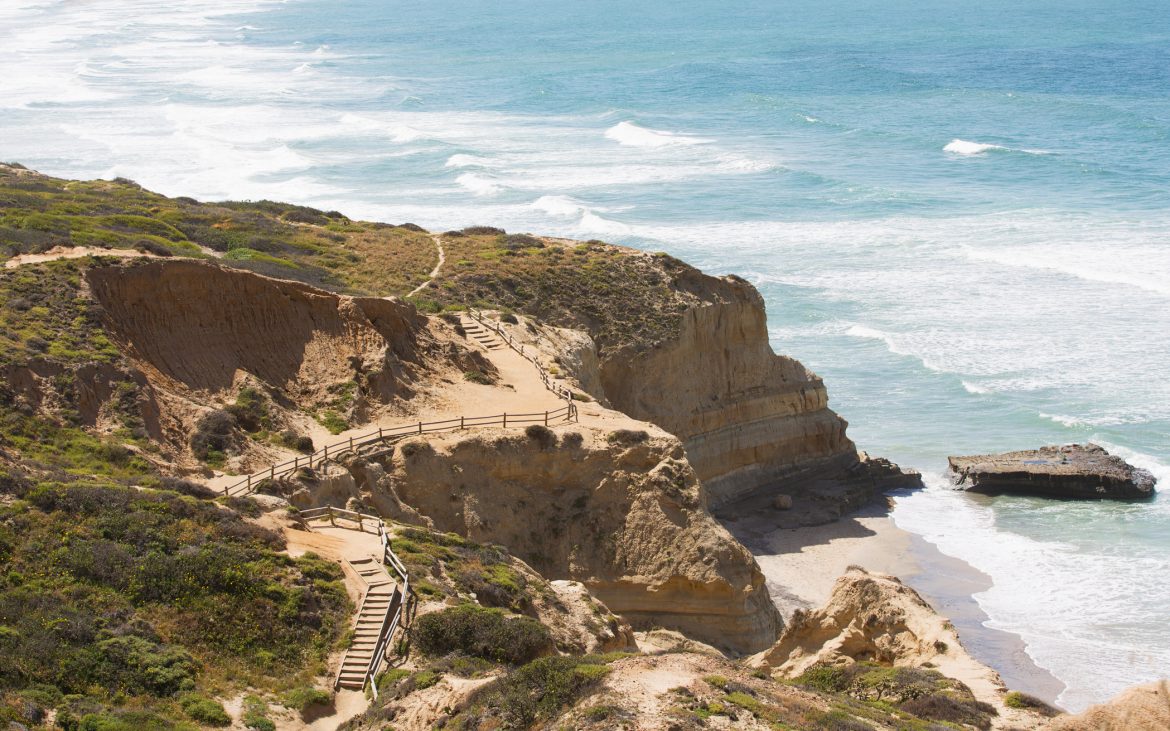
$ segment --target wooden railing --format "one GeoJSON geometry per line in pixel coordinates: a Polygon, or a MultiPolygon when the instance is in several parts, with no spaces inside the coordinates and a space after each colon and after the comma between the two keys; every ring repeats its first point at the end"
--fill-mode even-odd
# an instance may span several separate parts
{"type": "Polygon", "coordinates": [[[519,343],[496,322],[489,321],[482,313],[472,308],[468,308],[467,313],[481,325],[490,330],[503,340],[505,344],[531,362],[536,368],[544,386],[553,393],[571,403],[573,399],[573,391],[553,381],[551,376],[540,362],[534,352],[525,348],[524,343],[519,343]]]}
{"type": "MultiPolygon", "coordinates": [[[[305,522],[320,518],[327,518],[331,525],[337,525],[338,518],[356,523],[358,530],[364,532],[367,523],[376,527],[382,546],[382,564],[390,567],[398,578],[401,601],[388,604],[386,614],[380,629],[373,653],[365,674],[365,682],[369,687],[375,701],[378,695],[376,677],[395,633],[404,620],[408,619],[412,601],[416,598],[405,566],[391,548],[390,541],[384,522],[380,517],[331,506],[302,510],[299,515],[305,522]]],[[[340,683],[340,676],[334,686],[340,683]]]]}
{"type": "Polygon", "coordinates": [[[461,417],[431,422],[418,422],[395,427],[381,427],[375,431],[329,445],[309,455],[301,456],[273,465],[267,469],[249,475],[237,482],[223,488],[223,494],[229,496],[251,494],[262,480],[283,478],[303,468],[311,468],[367,445],[428,433],[451,431],[473,428],[500,427],[506,428],[537,424],[547,425],[577,420],[577,406],[570,400],[564,407],[551,411],[471,417],[461,417]]]}

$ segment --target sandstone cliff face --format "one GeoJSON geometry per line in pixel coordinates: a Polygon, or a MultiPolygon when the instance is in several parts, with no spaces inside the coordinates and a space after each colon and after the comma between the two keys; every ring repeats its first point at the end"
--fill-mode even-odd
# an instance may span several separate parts
{"type": "Polygon", "coordinates": [[[346,484],[383,514],[424,520],[440,530],[457,532],[475,541],[502,544],[548,578],[577,580],[635,627],[663,626],[732,652],[754,652],[772,644],[781,622],[765,588],[763,575],[749,552],[707,513],[704,493],[678,442],[664,434],[630,446],[606,443],[599,435],[583,430],[583,442],[563,435],[555,446],[524,436],[482,435],[471,437],[457,434],[403,442],[394,455],[351,463],[348,479],[332,478],[292,496],[294,501],[342,500],[346,484]]]}
{"type": "Polygon", "coordinates": [[[389,300],[339,296],[297,283],[277,280],[191,261],[172,261],[90,269],[86,275],[93,294],[106,312],[106,325],[121,346],[153,379],[194,390],[217,392],[230,390],[242,371],[284,392],[293,401],[303,405],[323,398],[329,386],[360,378],[364,396],[384,403],[397,396],[408,396],[422,358],[419,340],[425,323],[409,304],[389,300]]]}
{"type": "Polygon", "coordinates": [[[828,408],[828,394],[822,381],[794,359],[776,355],[769,346],[763,299],[750,284],[734,278],[716,279],[691,270],[680,285],[701,299],[683,311],[677,337],[648,349],[627,347],[602,357],[599,375],[583,374],[581,383],[600,382],[603,396],[613,407],[639,419],[650,421],[678,436],[715,506],[743,496],[777,479],[830,472],[857,462],[856,449],[846,435],[846,422],[828,408]]]}

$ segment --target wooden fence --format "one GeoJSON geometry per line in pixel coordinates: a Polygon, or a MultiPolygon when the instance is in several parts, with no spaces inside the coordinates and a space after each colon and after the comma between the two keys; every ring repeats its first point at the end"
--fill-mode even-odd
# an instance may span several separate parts
{"type": "Polygon", "coordinates": [[[496,322],[489,321],[477,310],[469,308],[467,313],[481,325],[490,330],[503,340],[505,344],[531,362],[537,369],[539,375],[546,389],[569,402],[573,402],[573,392],[569,389],[554,382],[549,374],[534,353],[525,347],[523,343],[519,343],[496,322]]]}
{"type": "Polygon", "coordinates": [[[329,445],[309,455],[301,456],[273,465],[267,469],[249,475],[237,482],[223,488],[224,495],[231,496],[251,494],[262,481],[286,477],[303,468],[311,468],[331,459],[336,459],[363,446],[429,433],[452,431],[473,428],[501,427],[506,428],[537,424],[548,425],[577,420],[577,406],[569,401],[566,406],[551,411],[471,417],[461,417],[431,422],[419,422],[393,427],[381,427],[377,430],[329,445]]]}

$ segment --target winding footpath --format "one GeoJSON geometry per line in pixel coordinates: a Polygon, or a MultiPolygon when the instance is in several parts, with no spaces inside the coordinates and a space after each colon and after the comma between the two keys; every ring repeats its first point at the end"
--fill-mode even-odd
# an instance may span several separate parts
{"type": "Polygon", "coordinates": [[[421,291],[434,281],[439,276],[441,269],[445,262],[445,251],[442,245],[440,235],[432,235],[431,237],[435,244],[438,251],[438,261],[435,267],[429,274],[427,280],[407,294],[407,297],[412,297],[421,291]]]}

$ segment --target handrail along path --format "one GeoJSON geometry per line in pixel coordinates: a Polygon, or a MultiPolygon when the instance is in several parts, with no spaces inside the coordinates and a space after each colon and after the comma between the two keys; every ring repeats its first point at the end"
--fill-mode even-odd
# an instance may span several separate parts
{"type": "Polygon", "coordinates": [[[556,383],[536,358],[498,325],[489,322],[477,310],[469,309],[469,314],[485,327],[491,329],[511,348],[535,365],[544,387],[566,401],[565,406],[552,411],[481,416],[463,416],[439,421],[410,423],[394,427],[381,427],[376,431],[328,445],[310,454],[272,465],[267,469],[247,475],[239,481],[223,488],[224,496],[238,496],[251,494],[262,481],[287,477],[302,468],[311,468],[329,459],[334,459],[367,445],[428,433],[453,431],[471,428],[514,427],[535,424],[545,424],[578,421],[578,411],[572,391],[556,383]]]}
{"type": "MultiPolygon", "coordinates": [[[[369,662],[361,677],[361,689],[369,688],[374,700],[378,697],[376,677],[385,659],[393,637],[399,627],[409,621],[413,609],[417,603],[417,596],[410,582],[410,577],[404,564],[391,548],[389,535],[383,520],[378,516],[327,506],[300,511],[299,516],[307,525],[310,520],[327,518],[332,526],[354,528],[350,525],[338,526],[338,519],[358,524],[356,529],[364,532],[367,523],[376,527],[382,547],[381,563],[397,575],[398,583],[387,606],[369,662]]],[[[351,646],[342,661],[334,688],[346,685],[357,688],[357,684],[351,684],[343,677],[348,659],[353,651],[351,646]]]]}

